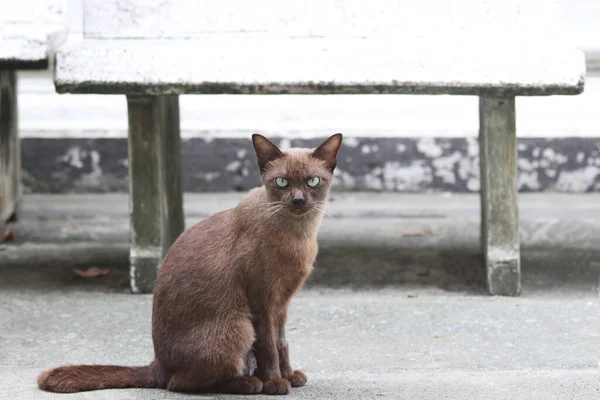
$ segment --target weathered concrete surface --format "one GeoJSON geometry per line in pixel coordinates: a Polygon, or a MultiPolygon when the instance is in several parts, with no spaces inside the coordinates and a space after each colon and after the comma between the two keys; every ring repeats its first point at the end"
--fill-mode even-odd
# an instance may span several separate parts
{"type": "MultiPolygon", "coordinates": [[[[359,129],[363,137],[351,137],[343,128],[344,138],[333,183],[334,190],[354,191],[419,192],[438,191],[474,193],[480,191],[479,150],[478,141],[474,138],[431,137],[432,130],[417,131],[401,123],[395,130],[380,134],[415,136],[411,137],[377,137],[377,131],[369,138],[367,127],[359,129]]],[[[83,130],[56,130],[53,123],[48,132],[40,133],[38,138],[22,139],[24,189],[29,193],[100,193],[128,191],[128,147],[126,138],[120,137],[120,129],[106,129],[107,122],[97,120],[97,127],[83,130]],[[100,134],[110,136],[99,138],[100,134]]],[[[581,134],[576,127],[563,133],[567,137],[555,139],[541,138],[518,138],[517,183],[519,192],[566,192],[575,193],[600,192],[600,137],[568,137],[581,134]]],[[[217,130],[187,132],[188,135],[205,137],[184,138],[181,144],[183,189],[188,192],[210,192],[245,191],[256,185],[259,179],[256,157],[250,140],[251,130],[236,131],[227,129],[220,133],[227,137],[213,137],[217,130]]],[[[314,147],[324,138],[305,139],[281,137],[281,133],[269,136],[280,147],[314,147]]],[[[206,115],[211,115],[216,126],[219,114],[225,127],[228,113],[239,113],[232,107],[223,109],[223,100],[212,97],[213,107],[206,107],[206,115]]],[[[271,118],[290,119],[303,126],[311,124],[291,111],[271,118]]],[[[335,110],[333,105],[312,99],[323,105],[324,111],[313,118],[321,118],[326,112],[335,110]]],[[[251,126],[265,126],[263,121],[258,117],[254,120],[243,119],[251,126]]],[[[365,102],[372,108],[387,105],[372,98],[365,102]]],[[[96,104],[87,109],[70,104],[85,117],[96,104]]],[[[324,123],[339,125],[339,114],[324,123]]],[[[261,109],[253,111],[259,115],[277,113],[261,109]]],[[[66,107],[55,111],[59,113],[75,112],[66,107]]],[[[112,107],[110,103],[99,103],[102,110],[112,107]]],[[[465,132],[462,127],[448,127],[455,132],[465,132]]],[[[181,100],[183,106],[187,100],[196,96],[184,96],[181,100]]],[[[549,132],[540,129],[537,134],[544,137],[549,132]]],[[[382,118],[389,124],[383,112],[373,118],[382,118]]],[[[437,113],[444,106],[440,104],[433,109],[437,113]]],[[[321,130],[324,137],[334,132],[321,130]]],[[[451,117],[440,116],[443,121],[449,121],[451,117]]],[[[340,107],[346,107],[348,102],[342,101],[340,107]]],[[[263,101],[265,97],[256,97],[257,102],[263,101]]],[[[463,113],[454,106],[454,113],[463,113]]],[[[474,126],[477,116],[472,112],[474,126]]],[[[308,108],[303,102],[297,106],[308,108]]],[[[207,104],[192,103],[201,107],[207,104]]],[[[314,107],[305,113],[315,112],[314,107]]],[[[361,115],[353,106],[354,113],[361,115]]],[[[37,102],[29,96],[28,101],[37,102]]],[[[399,102],[398,107],[407,107],[399,102]]],[[[127,118],[123,115],[124,125],[127,118]]]]}
{"type": "MultiPolygon", "coordinates": [[[[300,4],[293,3],[284,7],[275,0],[266,0],[263,8],[258,9],[240,0],[233,0],[227,3],[211,0],[206,0],[206,9],[197,10],[195,0],[181,0],[176,3],[149,2],[145,0],[129,0],[127,4],[120,4],[113,1],[87,0],[84,5],[84,33],[86,38],[112,39],[189,38],[211,34],[217,36],[243,33],[251,36],[278,35],[286,37],[365,37],[394,33],[410,39],[427,34],[451,41],[446,35],[453,34],[472,39],[471,32],[479,32],[483,36],[505,33],[510,36],[502,40],[511,40],[513,35],[541,35],[538,30],[544,29],[549,37],[560,35],[565,28],[561,10],[562,2],[554,0],[532,0],[525,8],[518,0],[490,1],[482,5],[479,0],[467,0],[459,5],[433,0],[427,0],[414,4],[408,0],[385,2],[376,10],[362,2],[352,2],[338,3],[334,1],[306,0],[300,4]],[[405,16],[401,21],[398,15],[405,16]]],[[[589,6],[583,10],[594,12],[593,8],[589,6]]]]}
{"type": "Polygon", "coordinates": [[[521,285],[519,222],[517,192],[517,155],[515,97],[503,98],[480,97],[480,134],[481,204],[481,242],[485,262],[488,287],[491,294],[516,296],[520,293],[521,285]]]}
{"type": "MultiPolygon", "coordinates": [[[[479,231],[464,229],[464,234],[453,239],[445,236],[446,230],[453,226],[468,227],[478,225],[480,218],[479,196],[475,194],[432,193],[426,194],[380,193],[331,193],[326,209],[327,213],[322,232],[333,231],[341,224],[351,224],[364,222],[368,227],[372,220],[379,223],[383,241],[387,235],[396,232],[405,239],[385,243],[397,243],[402,247],[404,241],[414,248],[450,248],[445,243],[464,244],[464,248],[470,248],[472,239],[478,237],[479,231]],[[402,236],[417,227],[431,227],[433,223],[445,229],[420,236],[402,236]]],[[[109,242],[112,234],[114,242],[120,242],[127,237],[121,229],[127,226],[129,209],[128,194],[26,194],[23,203],[24,223],[16,226],[26,233],[17,240],[51,243],[95,240],[109,242]],[[88,229],[88,222],[95,224],[95,229],[88,229]]],[[[600,193],[576,194],[542,193],[525,193],[518,196],[521,222],[531,228],[521,230],[521,240],[527,248],[553,248],[562,242],[561,248],[588,249],[596,247],[595,227],[600,219],[600,193]]],[[[236,206],[245,193],[184,193],[184,207],[187,226],[215,213],[236,206]]],[[[364,230],[339,229],[338,236],[341,242],[355,237],[359,240],[367,239],[371,234],[361,236],[364,230]]]]}
{"type": "Polygon", "coordinates": [[[49,63],[49,58],[56,47],[66,40],[67,33],[65,17],[66,13],[66,2],[59,0],[25,0],[16,2],[8,2],[3,5],[0,17],[0,66],[15,69],[46,69],[49,63]]]}
{"type": "Polygon", "coordinates": [[[386,39],[261,38],[208,35],[200,39],[180,40],[88,40],[63,46],[57,51],[55,85],[58,93],[90,93],[150,95],[173,94],[384,94],[522,95],[527,96],[562,94],[579,95],[584,89],[585,58],[580,50],[566,46],[548,46],[546,41],[526,46],[523,42],[503,43],[501,53],[490,43],[476,43],[459,47],[437,43],[412,43],[409,39],[390,48],[386,39]],[[211,63],[202,57],[190,57],[191,52],[198,54],[211,54],[211,63]],[[147,62],[156,54],[161,54],[161,62],[147,62]],[[478,57],[472,58],[472,53],[479,53],[478,57]]]}
{"type": "MultiPolygon", "coordinates": [[[[485,276],[479,251],[479,196],[334,194],[321,236],[321,253],[311,283],[293,300],[288,328],[293,365],[304,370],[310,379],[307,387],[293,390],[290,398],[307,399],[508,399],[598,399],[600,389],[598,349],[600,344],[599,272],[600,202],[597,195],[525,195],[520,197],[523,256],[523,290],[520,298],[490,297],[483,291],[485,276]]],[[[65,363],[113,363],[131,365],[148,363],[152,356],[150,329],[151,295],[129,295],[128,250],[128,199],[126,195],[36,196],[25,196],[23,219],[14,225],[16,242],[0,246],[0,399],[141,399],[240,398],[244,397],[181,395],[155,390],[114,390],[71,395],[52,395],[36,390],[35,380],[40,370],[65,363]],[[96,279],[75,278],[71,268],[93,265],[111,269],[107,276],[96,279]]],[[[186,195],[185,204],[189,224],[219,210],[235,205],[241,195],[229,194],[186,195]]]]}
{"type": "MultiPolygon", "coordinates": [[[[395,399],[597,399],[600,392],[597,349],[600,345],[600,317],[597,293],[584,295],[576,291],[558,290],[551,296],[524,296],[517,299],[456,294],[429,288],[396,289],[358,291],[321,289],[302,290],[292,303],[288,328],[292,365],[305,371],[310,379],[307,387],[293,390],[290,398],[307,399],[368,399],[381,397],[395,399]]],[[[0,339],[3,350],[0,354],[0,399],[185,399],[206,397],[175,394],[157,390],[113,390],[71,395],[53,395],[37,391],[34,380],[41,370],[66,363],[109,363],[136,365],[148,363],[153,357],[150,330],[151,295],[125,295],[106,285],[81,280],[68,282],[54,276],[31,276],[28,284],[14,285],[14,274],[8,273],[0,281],[0,339]]],[[[213,396],[219,398],[243,398],[238,396],[213,396]]]]}
{"type": "Polygon", "coordinates": [[[21,174],[21,162],[20,142],[18,136],[17,76],[14,70],[0,70],[0,221],[0,225],[7,221],[16,211],[18,202],[21,192],[20,178],[21,174]]]}
{"type": "Polygon", "coordinates": [[[131,242],[130,263],[131,288],[134,293],[151,293],[153,289],[159,267],[169,248],[184,228],[183,204],[181,182],[181,156],[179,136],[179,105],[177,96],[158,96],[146,97],[128,96],[129,135],[130,199],[131,242]]]}
{"type": "MultiPolygon", "coordinates": [[[[484,293],[485,273],[479,239],[480,226],[479,199],[478,195],[404,195],[398,194],[334,193],[328,208],[328,214],[320,233],[320,250],[316,268],[309,284],[322,287],[432,287],[461,292],[484,293]]],[[[66,277],[72,277],[71,268],[96,265],[115,270],[115,279],[122,280],[126,290],[129,261],[129,231],[128,196],[117,195],[29,195],[25,197],[23,219],[9,227],[16,232],[16,242],[0,244],[0,267],[23,271],[22,280],[27,281],[30,275],[44,275],[46,269],[59,268],[66,277]]],[[[577,288],[586,293],[597,293],[600,259],[597,242],[600,235],[600,196],[596,194],[585,195],[530,194],[520,196],[523,279],[530,292],[552,294],[560,288],[577,288]]],[[[185,207],[188,226],[218,211],[235,206],[242,195],[235,193],[200,194],[185,194],[185,207]]]]}
{"type": "Polygon", "coordinates": [[[84,41],[66,45],[57,52],[56,88],[60,92],[134,94],[228,93],[232,94],[391,93],[481,94],[486,92],[531,95],[578,94],[583,91],[586,58],[565,33],[560,1],[532,1],[525,7],[517,0],[491,1],[467,0],[458,4],[429,0],[416,3],[409,1],[387,2],[383,7],[374,9],[360,2],[339,3],[310,0],[299,5],[283,8],[275,1],[260,10],[242,1],[223,3],[212,1],[206,11],[197,9],[195,2],[162,3],[132,2],[126,6],[113,2],[91,1],[85,5],[84,41]],[[402,38],[391,45],[390,38],[402,38]]]}

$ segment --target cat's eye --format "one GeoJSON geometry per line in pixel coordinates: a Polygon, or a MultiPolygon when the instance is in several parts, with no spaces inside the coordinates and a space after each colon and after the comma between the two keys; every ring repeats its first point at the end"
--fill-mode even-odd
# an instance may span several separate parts
{"type": "Polygon", "coordinates": [[[279,177],[275,180],[276,185],[282,188],[284,188],[288,186],[288,182],[285,178],[279,177]]]}
{"type": "Polygon", "coordinates": [[[316,187],[320,182],[320,178],[318,177],[312,177],[314,178],[310,178],[307,182],[307,185],[310,187],[316,187]]]}

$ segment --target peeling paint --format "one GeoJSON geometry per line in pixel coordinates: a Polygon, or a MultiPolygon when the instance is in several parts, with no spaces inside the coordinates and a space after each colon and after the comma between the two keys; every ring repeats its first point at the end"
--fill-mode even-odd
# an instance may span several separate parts
{"type": "Polygon", "coordinates": [[[337,168],[333,180],[333,185],[342,188],[348,189],[352,190],[355,186],[356,180],[352,175],[340,168],[337,168]]]}
{"type": "MultiPolygon", "coordinates": [[[[476,192],[480,190],[479,173],[479,146],[476,138],[390,138],[354,137],[344,139],[333,184],[334,190],[360,190],[413,192],[428,190],[450,192],[476,192]]],[[[23,180],[25,193],[128,191],[127,139],[72,139],[22,139],[23,180]]],[[[600,191],[600,157],[597,150],[600,145],[600,138],[574,138],[552,139],[519,138],[517,166],[519,172],[518,185],[520,192],[541,191],[584,192],[600,191]]],[[[184,191],[246,191],[260,183],[254,150],[249,139],[219,138],[213,139],[195,138],[182,141],[182,175],[184,191]]],[[[322,142],[322,138],[306,139],[287,139],[292,147],[314,147],[322,142]]],[[[283,139],[273,138],[278,144],[283,139]]]]}
{"type": "Polygon", "coordinates": [[[468,138],[466,139],[467,147],[467,155],[470,157],[479,157],[479,144],[476,138],[468,138]]]}
{"type": "Polygon", "coordinates": [[[464,157],[458,161],[458,180],[466,181],[470,178],[474,177],[479,178],[479,158],[466,158],[464,157]]]}
{"type": "Polygon", "coordinates": [[[358,138],[352,137],[348,137],[343,139],[343,145],[349,147],[354,148],[358,147],[358,146],[360,142],[358,138]]]}
{"type": "Polygon", "coordinates": [[[86,174],[82,174],[79,180],[79,184],[83,186],[95,186],[99,184],[102,178],[102,170],[100,164],[100,156],[99,151],[93,150],[90,152],[91,166],[92,171],[86,174]]]}
{"type": "Polygon", "coordinates": [[[468,179],[466,185],[468,190],[472,192],[476,192],[480,191],[481,187],[481,183],[479,179],[473,177],[468,179]]]}
{"type": "Polygon", "coordinates": [[[519,174],[518,179],[518,188],[521,189],[537,190],[541,187],[538,178],[538,171],[532,171],[530,172],[523,172],[519,174]]]}
{"type": "Polygon", "coordinates": [[[591,186],[600,181],[600,168],[593,166],[587,166],[585,168],[573,171],[564,171],[560,173],[556,183],[556,188],[561,191],[578,192],[584,192],[591,186]]]}
{"type": "Polygon", "coordinates": [[[551,148],[545,148],[542,153],[543,157],[544,157],[551,160],[555,158],[556,154],[551,148]]]}
{"type": "Polygon", "coordinates": [[[381,178],[381,171],[373,171],[373,173],[367,174],[364,177],[364,187],[369,190],[381,191],[384,189],[383,182],[381,178]]]}
{"type": "Polygon", "coordinates": [[[241,149],[236,152],[237,158],[242,159],[246,156],[247,152],[247,150],[243,149],[241,149]]]}
{"type": "Polygon", "coordinates": [[[75,168],[80,169],[84,167],[84,164],[81,158],[86,156],[84,155],[79,147],[72,147],[67,150],[67,153],[57,159],[60,161],[68,163],[71,166],[75,168]]]}
{"type": "Polygon", "coordinates": [[[432,163],[435,169],[435,175],[441,178],[446,183],[452,184],[456,183],[456,175],[454,171],[454,167],[457,163],[463,156],[459,152],[455,151],[451,155],[444,157],[440,157],[433,160],[432,163]]]}
{"type": "Polygon", "coordinates": [[[420,152],[429,157],[438,157],[442,155],[443,151],[442,147],[437,144],[434,138],[423,138],[418,140],[417,144],[417,148],[420,152]]]}
{"type": "Polygon", "coordinates": [[[412,162],[408,165],[402,165],[397,162],[388,162],[383,165],[383,177],[384,185],[388,190],[403,191],[418,191],[425,185],[431,182],[433,178],[432,169],[427,163],[421,160],[412,162]]]}
{"type": "Polygon", "coordinates": [[[366,189],[370,190],[381,191],[383,190],[383,169],[379,167],[376,167],[369,172],[364,175],[363,180],[363,185],[366,189]]]}
{"type": "Polygon", "coordinates": [[[203,179],[209,182],[213,181],[213,180],[218,178],[221,176],[221,172],[217,171],[212,171],[214,172],[209,172],[203,173],[201,172],[194,174],[194,177],[199,179],[203,179]]]}
{"type": "Polygon", "coordinates": [[[288,139],[283,139],[280,141],[279,148],[283,150],[285,149],[288,149],[292,147],[291,141],[288,139]]]}
{"type": "Polygon", "coordinates": [[[236,171],[242,166],[242,162],[238,160],[236,160],[232,162],[225,166],[225,170],[228,171],[236,171]]]}
{"type": "Polygon", "coordinates": [[[531,160],[525,159],[518,159],[517,162],[517,166],[519,169],[520,170],[525,172],[529,172],[535,169],[531,160]]]}

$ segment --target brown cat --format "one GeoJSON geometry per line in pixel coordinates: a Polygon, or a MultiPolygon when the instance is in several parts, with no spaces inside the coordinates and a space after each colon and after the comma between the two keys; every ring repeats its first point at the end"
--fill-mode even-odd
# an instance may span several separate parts
{"type": "Polygon", "coordinates": [[[88,365],[59,367],[42,373],[37,380],[40,389],[56,392],[73,392],[112,388],[165,388],[172,391],[287,394],[293,386],[303,386],[307,381],[306,375],[290,366],[284,327],[290,300],[311,272],[317,253],[317,236],[342,140],[342,134],[333,135],[314,150],[298,149],[281,150],[263,136],[255,134],[252,138],[258,159],[263,185],[250,191],[235,208],[218,213],[186,230],[175,242],[162,263],[154,290],[152,328],[155,358],[149,366],[135,367],[88,365]]]}

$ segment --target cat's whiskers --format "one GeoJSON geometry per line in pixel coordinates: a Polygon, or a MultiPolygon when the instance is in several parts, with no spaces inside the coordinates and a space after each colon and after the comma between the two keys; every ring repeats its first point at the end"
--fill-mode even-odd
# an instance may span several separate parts
{"type": "Polygon", "coordinates": [[[260,213],[260,215],[261,219],[266,220],[270,219],[278,210],[276,209],[271,209],[260,213]]]}
{"type": "MultiPolygon", "coordinates": [[[[273,202],[265,203],[265,207],[261,210],[259,214],[262,219],[267,220],[271,219],[275,217],[287,209],[287,203],[282,201],[275,201],[273,202]]],[[[312,211],[318,212],[329,218],[333,218],[333,215],[326,210],[326,203],[322,202],[315,202],[313,206],[312,211]]],[[[301,216],[305,217],[309,217],[311,213],[310,212],[301,216]]]]}
{"type": "Polygon", "coordinates": [[[285,205],[285,203],[281,201],[276,201],[274,202],[266,203],[268,209],[269,208],[276,207],[285,205]]]}
{"type": "Polygon", "coordinates": [[[278,201],[274,202],[266,203],[267,207],[266,208],[262,210],[261,214],[260,214],[263,219],[270,219],[278,214],[284,209],[285,205],[285,203],[280,201],[278,201]]]}
{"type": "Polygon", "coordinates": [[[262,216],[266,220],[271,219],[280,213],[282,209],[281,208],[277,208],[277,209],[272,210],[268,213],[262,216]]]}
{"type": "Polygon", "coordinates": [[[318,202],[316,202],[314,207],[317,211],[323,214],[328,217],[333,218],[333,215],[328,212],[324,203],[318,202]]]}

